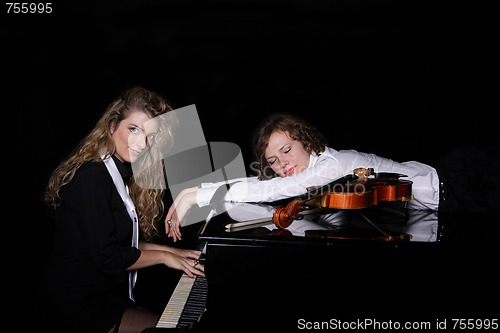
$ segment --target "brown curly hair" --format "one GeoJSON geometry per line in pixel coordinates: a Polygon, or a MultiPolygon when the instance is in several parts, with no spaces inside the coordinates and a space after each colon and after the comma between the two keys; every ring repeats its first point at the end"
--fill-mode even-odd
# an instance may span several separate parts
{"type": "Polygon", "coordinates": [[[320,155],[325,149],[327,142],[324,136],[311,125],[298,117],[283,113],[278,113],[273,115],[263,122],[259,130],[255,133],[254,140],[254,152],[257,163],[257,168],[259,172],[258,179],[263,180],[278,176],[270,167],[265,157],[265,151],[268,145],[270,136],[277,131],[286,132],[294,140],[301,142],[308,153],[313,153],[320,155]]]}
{"type": "MultiPolygon", "coordinates": [[[[82,164],[88,161],[102,162],[102,158],[114,154],[116,149],[112,139],[110,127],[113,125],[117,127],[122,120],[127,118],[135,109],[147,114],[152,118],[166,113],[172,110],[163,98],[155,93],[140,87],[136,87],[126,91],[116,100],[110,104],[94,128],[66,160],[62,162],[51,175],[45,193],[45,202],[51,207],[56,209],[60,202],[60,190],[72,180],[76,172],[82,164]]],[[[151,166],[159,164],[159,147],[172,145],[173,138],[172,132],[177,120],[173,118],[170,123],[161,125],[158,135],[155,139],[155,143],[148,153],[135,163],[148,164],[149,168],[141,167],[147,171],[130,178],[128,185],[131,197],[137,209],[142,236],[147,239],[151,238],[156,230],[155,222],[163,213],[163,192],[159,184],[162,180],[157,175],[162,173],[151,171],[151,166]]],[[[161,163],[157,168],[161,168],[161,163]]]]}

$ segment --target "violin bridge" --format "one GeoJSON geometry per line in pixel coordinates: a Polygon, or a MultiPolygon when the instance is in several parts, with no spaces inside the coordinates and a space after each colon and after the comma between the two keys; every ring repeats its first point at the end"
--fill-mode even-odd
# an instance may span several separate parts
{"type": "Polygon", "coordinates": [[[401,199],[401,201],[406,202],[407,202],[414,199],[414,195],[413,194],[408,198],[407,198],[403,196],[401,199]]]}
{"type": "Polygon", "coordinates": [[[405,210],[407,207],[407,205],[409,201],[414,199],[414,195],[413,194],[408,198],[407,198],[403,196],[401,199],[401,202],[402,200],[405,204],[404,205],[405,210]]]}

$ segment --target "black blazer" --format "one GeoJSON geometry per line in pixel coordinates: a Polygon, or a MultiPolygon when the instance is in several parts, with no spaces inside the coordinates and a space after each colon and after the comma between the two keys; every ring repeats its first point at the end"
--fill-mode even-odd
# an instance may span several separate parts
{"type": "MultiPolygon", "coordinates": [[[[128,273],[126,269],[137,261],[141,251],[131,246],[132,234],[132,222],[122,200],[104,163],[100,162],[86,162],[78,169],[70,183],[61,188],[61,204],[57,207],[53,250],[42,281],[40,293],[45,302],[61,305],[66,312],[71,305],[76,308],[70,311],[86,311],[110,313],[124,306],[128,301],[128,273]]],[[[124,164],[112,156],[125,182],[129,180],[132,174],[129,164],[124,164]]],[[[82,315],[95,316],[95,313],[82,315]]]]}

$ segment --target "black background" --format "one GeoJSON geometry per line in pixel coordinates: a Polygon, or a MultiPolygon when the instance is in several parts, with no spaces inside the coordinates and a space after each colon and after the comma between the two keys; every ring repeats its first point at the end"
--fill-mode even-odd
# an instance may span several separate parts
{"type": "Polygon", "coordinates": [[[328,137],[331,148],[370,152],[399,161],[414,160],[432,164],[452,148],[473,143],[497,143],[497,110],[492,83],[496,81],[493,50],[498,42],[492,8],[477,2],[406,1],[185,1],[78,1],[54,2],[52,14],[6,14],[7,6],[2,9],[2,114],[7,116],[2,158],[9,215],[8,232],[22,243],[23,260],[18,260],[32,275],[34,284],[50,244],[49,212],[40,201],[49,175],[93,127],[106,108],[122,91],[137,85],[153,90],[166,98],[173,108],[196,104],[207,141],[227,141],[236,143],[243,149],[246,166],[252,162],[251,138],[255,128],[268,113],[283,111],[299,115],[316,125],[328,137]]]}

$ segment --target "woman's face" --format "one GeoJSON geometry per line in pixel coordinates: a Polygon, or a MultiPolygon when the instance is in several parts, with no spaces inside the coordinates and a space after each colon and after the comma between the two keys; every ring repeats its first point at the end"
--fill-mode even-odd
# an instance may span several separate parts
{"type": "Polygon", "coordinates": [[[288,132],[276,131],[271,134],[268,145],[265,151],[265,158],[273,170],[281,177],[286,177],[299,174],[309,167],[309,159],[310,153],[306,151],[306,150],[301,142],[291,139],[288,132]]]}
{"type": "Polygon", "coordinates": [[[117,127],[113,125],[111,127],[112,139],[115,144],[116,150],[115,154],[120,161],[125,162],[133,162],[148,149],[155,136],[158,129],[157,121],[153,121],[147,113],[137,110],[132,112],[129,116],[121,121],[117,127]]]}

